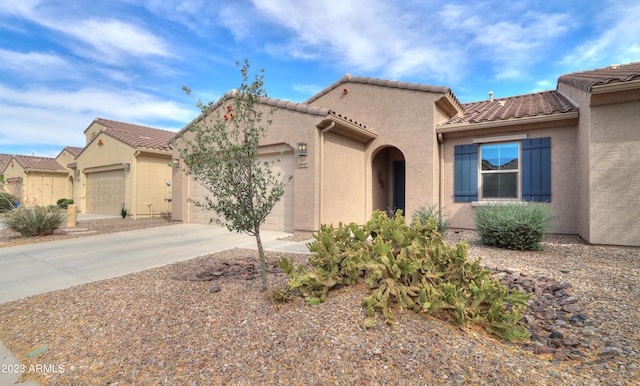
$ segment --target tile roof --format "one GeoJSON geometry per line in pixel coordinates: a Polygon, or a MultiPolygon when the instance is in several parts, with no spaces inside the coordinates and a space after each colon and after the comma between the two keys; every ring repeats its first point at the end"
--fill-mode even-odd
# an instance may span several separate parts
{"type": "Polygon", "coordinates": [[[47,157],[30,156],[20,155],[16,155],[11,158],[21,165],[23,169],[28,170],[36,170],[59,171],[66,171],[67,169],[53,158],[47,157]]]}
{"type": "Polygon", "coordinates": [[[0,154],[0,173],[3,171],[10,160],[13,156],[14,155],[6,154],[0,154]]]}
{"type": "Polygon", "coordinates": [[[440,86],[436,86],[421,84],[404,82],[366,77],[357,77],[347,73],[346,75],[336,82],[316,94],[303,103],[310,104],[322,96],[344,83],[357,83],[375,85],[385,87],[429,92],[438,93],[449,94],[456,103],[460,105],[459,101],[448,87],[440,86]]]}
{"type": "Polygon", "coordinates": [[[82,152],[83,148],[79,147],[66,146],[63,150],[65,150],[75,157],[76,157],[82,152]]]}
{"type": "Polygon", "coordinates": [[[583,90],[590,92],[593,86],[636,80],[640,80],[640,61],[626,64],[613,65],[603,68],[563,75],[558,78],[558,83],[564,83],[583,90]]]}
{"type": "Polygon", "coordinates": [[[103,126],[102,132],[120,141],[133,147],[141,147],[159,150],[170,150],[168,142],[175,134],[174,132],[143,126],[100,118],[97,118],[93,121],[103,126]]]}
{"type": "MultiPolygon", "coordinates": [[[[270,106],[273,106],[279,109],[284,109],[313,115],[324,116],[328,115],[330,113],[330,109],[313,106],[303,103],[297,103],[280,99],[277,99],[265,97],[260,97],[260,103],[270,106]]],[[[236,90],[233,90],[221,98],[216,102],[210,106],[211,111],[212,111],[224,104],[235,95],[236,90]]],[[[174,134],[173,138],[177,138],[181,134],[182,134],[190,128],[192,124],[198,122],[204,117],[204,113],[202,113],[191,122],[184,127],[177,133],[174,134]]]]}
{"type": "Polygon", "coordinates": [[[572,104],[572,102],[557,91],[553,90],[498,99],[475,102],[463,104],[464,114],[450,119],[442,126],[453,124],[486,122],[543,115],[560,114],[570,112],[577,112],[578,108],[572,104]]]}

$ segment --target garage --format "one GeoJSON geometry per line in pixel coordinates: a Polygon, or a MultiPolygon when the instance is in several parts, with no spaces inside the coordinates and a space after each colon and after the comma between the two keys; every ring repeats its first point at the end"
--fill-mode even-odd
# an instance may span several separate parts
{"type": "MultiPolygon", "coordinates": [[[[284,194],[275,206],[260,229],[288,232],[294,232],[293,215],[294,180],[293,179],[286,185],[284,194]]],[[[280,157],[280,162],[276,162],[273,166],[274,174],[280,173],[283,179],[294,174],[294,154],[284,154],[281,156],[277,154],[275,155],[266,155],[261,157],[261,160],[268,162],[276,160],[280,157]]],[[[189,209],[190,222],[203,224],[207,224],[214,214],[192,204],[189,204],[190,210],[189,209]]],[[[202,202],[202,198],[210,194],[205,188],[192,179],[190,179],[190,185],[191,198],[202,202]]]]}
{"type": "Polygon", "coordinates": [[[86,199],[87,207],[87,213],[96,214],[118,215],[125,201],[124,190],[125,192],[125,186],[124,169],[87,173],[87,183],[86,181],[87,195],[86,199]]]}

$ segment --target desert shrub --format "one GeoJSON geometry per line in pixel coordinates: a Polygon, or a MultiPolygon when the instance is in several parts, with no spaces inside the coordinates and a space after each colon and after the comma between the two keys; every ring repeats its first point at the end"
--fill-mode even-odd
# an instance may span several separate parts
{"type": "Polygon", "coordinates": [[[422,206],[420,207],[412,213],[413,223],[416,219],[420,220],[421,224],[426,224],[429,219],[435,219],[436,230],[444,236],[447,232],[450,226],[450,222],[447,214],[444,208],[437,205],[432,205],[430,206],[422,206]]]}
{"type": "Polygon", "coordinates": [[[472,322],[482,326],[489,332],[507,340],[525,339],[529,336],[525,329],[516,323],[522,318],[528,296],[521,292],[510,290],[498,282],[489,279],[490,271],[480,267],[480,258],[473,261],[468,260],[466,242],[451,246],[443,242],[442,235],[437,231],[435,221],[431,218],[424,224],[418,222],[408,226],[399,210],[392,219],[383,211],[376,211],[370,219],[362,228],[353,223],[347,225],[340,223],[336,229],[325,225],[314,235],[315,241],[309,244],[309,250],[314,253],[309,257],[309,266],[294,266],[292,258],[281,258],[278,265],[286,273],[289,290],[302,296],[310,306],[324,301],[330,289],[352,284],[364,282],[369,294],[363,300],[362,304],[368,315],[364,322],[365,329],[376,326],[376,313],[381,312],[387,324],[393,324],[393,313],[395,309],[410,309],[417,313],[445,313],[452,322],[463,325],[472,322]]]}
{"type": "Polygon", "coordinates": [[[64,209],[68,209],[68,206],[74,203],[73,199],[62,198],[58,200],[57,200],[56,204],[59,208],[64,209]]]}
{"type": "Polygon", "coordinates": [[[5,212],[14,209],[16,201],[17,202],[18,202],[18,198],[11,194],[6,192],[0,192],[0,212],[5,212]]]}
{"type": "Polygon", "coordinates": [[[10,212],[5,221],[8,228],[21,234],[26,237],[41,236],[53,234],[56,229],[62,224],[65,218],[64,214],[56,207],[50,208],[39,206],[34,207],[21,207],[10,212]]]}
{"type": "Polygon", "coordinates": [[[500,248],[522,250],[540,250],[540,243],[545,235],[552,229],[554,213],[549,204],[539,203],[497,203],[489,205],[477,207],[474,216],[475,225],[482,243],[486,245],[500,248]]]}

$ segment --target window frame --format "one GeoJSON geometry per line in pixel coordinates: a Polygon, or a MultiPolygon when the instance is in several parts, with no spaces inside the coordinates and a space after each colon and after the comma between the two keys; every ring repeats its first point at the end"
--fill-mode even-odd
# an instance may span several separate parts
{"type": "Polygon", "coordinates": [[[478,154],[478,201],[522,201],[522,140],[514,140],[510,138],[503,141],[496,141],[479,143],[478,154]],[[483,152],[484,147],[494,145],[507,145],[509,144],[513,144],[517,145],[518,169],[498,170],[482,170],[483,152]],[[483,176],[486,174],[516,174],[516,197],[484,197],[484,181],[483,176]]]}

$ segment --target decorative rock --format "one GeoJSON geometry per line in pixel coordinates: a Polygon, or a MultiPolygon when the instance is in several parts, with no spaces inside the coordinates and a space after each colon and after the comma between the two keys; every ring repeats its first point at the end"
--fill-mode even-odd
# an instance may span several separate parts
{"type": "Polygon", "coordinates": [[[611,357],[621,355],[625,354],[624,353],[622,349],[615,347],[607,346],[609,347],[604,347],[598,354],[598,356],[604,356],[611,357]]]}

